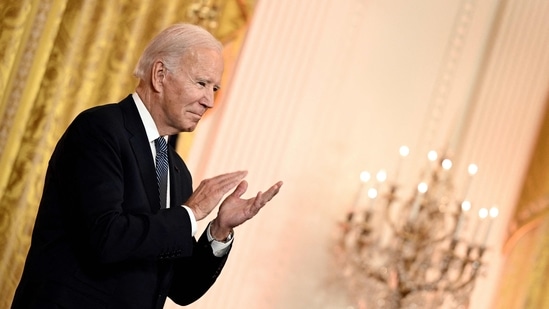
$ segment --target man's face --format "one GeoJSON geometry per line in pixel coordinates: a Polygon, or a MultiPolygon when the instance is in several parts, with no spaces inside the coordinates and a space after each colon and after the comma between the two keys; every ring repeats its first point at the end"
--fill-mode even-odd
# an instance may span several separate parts
{"type": "Polygon", "coordinates": [[[185,54],[182,58],[179,66],[168,71],[165,76],[163,83],[164,94],[163,99],[160,104],[163,121],[165,126],[178,132],[190,132],[195,129],[199,121],[208,108],[213,107],[214,99],[214,93],[219,89],[223,70],[223,59],[221,54],[214,50],[202,48],[195,48],[185,54]]]}

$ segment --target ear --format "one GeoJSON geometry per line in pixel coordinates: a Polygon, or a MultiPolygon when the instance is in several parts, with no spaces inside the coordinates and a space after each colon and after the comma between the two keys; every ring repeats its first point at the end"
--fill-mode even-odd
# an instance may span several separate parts
{"type": "Polygon", "coordinates": [[[164,80],[166,76],[167,70],[164,64],[161,60],[157,60],[153,63],[151,73],[151,85],[153,89],[157,92],[162,92],[164,80]]]}

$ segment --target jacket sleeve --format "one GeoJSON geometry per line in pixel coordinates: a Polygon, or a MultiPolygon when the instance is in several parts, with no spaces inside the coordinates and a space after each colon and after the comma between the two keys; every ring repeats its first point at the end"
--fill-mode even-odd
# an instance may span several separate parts
{"type": "Polygon", "coordinates": [[[213,253],[212,249],[205,232],[204,232],[195,246],[194,252],[192,256],[176,260],[174,264],[174,274],[168,296],[176,303],[183,306],[191,303],[195,301],[205,294],[214,283],[220,274],[227,260],[229,253],[221,257],[216,257],[213,253]]]}
{"type": "Polygon", "coordinates": [[[148,259],[153,260],[165,257],[171,258],[192,255],[194,239],[191,235],[190,219],[186,210],[178,207],[160,210],[152,205],[156,201],[149,196],[158,196],[151,151],[146,138],[130,136],[116,118],[105,120],[105,114],[90,113],[79,116],[73,123],[59,145],[58,153],[51,162],[55,175],[55,180],[64,191],[60,198],[65,208],[66,222],[80,239],[74,242],[81,246],[80,250],[101,263],[113,263],[135,259],[148,259]],[[139,148],[131,144],[132,138],[140,141],[139,148]],[[151,189],[156,195],[151,194],[151,189]]]}

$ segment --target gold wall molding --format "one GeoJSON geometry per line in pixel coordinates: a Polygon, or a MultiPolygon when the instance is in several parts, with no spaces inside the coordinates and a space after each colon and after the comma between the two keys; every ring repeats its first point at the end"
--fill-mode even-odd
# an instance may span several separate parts
{"type": "Polygon", "coordinates": [[[502,272],[498,294],[502,295],[495,300],[494,308],[517,309],[529,309],[546,308],[549,304],[549,279],[549,220],[549,169],[549,110],[549,100],[546,100],[546,104],[544,116],[531,157],[529,167],[527,171],[515,212],[509,223],[507,236],[502,250],[507,259],[502,272]]]}
{"type": "Polygon", "coordinates": [[[510,254],[522,237],[525,236],[549,218],[549,196],[543,196],[538,200],[528,204],[526,207],[518,212],[509,225],[509,236],[505,242],[502,250],[504,254],[510,254]]]}

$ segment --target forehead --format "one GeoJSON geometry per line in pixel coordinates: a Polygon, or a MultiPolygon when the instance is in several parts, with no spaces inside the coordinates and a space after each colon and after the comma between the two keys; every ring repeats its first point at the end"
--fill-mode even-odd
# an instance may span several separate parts
{"type": "Polygon", "coordinates": [[[216,82],[221,79],[224,64],[223,62],[223,58],[220,52],[212,49],[202,48],[192,48],[182,56],[182,69],[187,69],[189,73],[197,77],[209,78],[216,82]]]}

